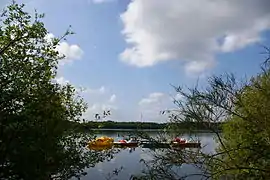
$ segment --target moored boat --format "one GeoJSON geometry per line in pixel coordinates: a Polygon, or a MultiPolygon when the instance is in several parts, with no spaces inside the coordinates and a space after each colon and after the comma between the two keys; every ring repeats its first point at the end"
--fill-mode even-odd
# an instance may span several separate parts
{"type": "Polygon", "coordinates": [[[139,143],[136,139],[137,138],[132,138],[129,140],[119,140],[118,142],[114,142],[113,145],[116,147],[137,147],[139,143]]]}
{"type": "Polygon", "coordinates": [[[198,141],[187,140],[182,138],[176,138],[173,140],[169,142],[164,142],[152,141],[144,140],[138,141],[136,137],[131,137],[129,140],[125,139],[119,140],[118,142],[114,142],[114,139],[109,137],[100,137],[88,143],[88,148],[94,150],[101,150],[110,149],[114,147],[119,148],[134,148],[139,146],[143,148],[155,149],[164,148],[171,148],[175,149],[180,148],[180,149],[185,148],[201,148],[201,143],[198,141]]]}
{"type": "Polygon", "coordinates": [[[189,140],[187,141],[186,139],[180,138],[175,138],[171,143],[171,145],[174,149],[175,147],[182,148],[199,148],[201,147],[201,143],[198,141],[189,140]]]}
{"type": "Polygon", "coordinates": [[[108,146],[113,145],[114,139],[109,137],[99,137],[101,138],[96,138],[96,139],[89,142],[88,145],[91,146],[108,146]]]}

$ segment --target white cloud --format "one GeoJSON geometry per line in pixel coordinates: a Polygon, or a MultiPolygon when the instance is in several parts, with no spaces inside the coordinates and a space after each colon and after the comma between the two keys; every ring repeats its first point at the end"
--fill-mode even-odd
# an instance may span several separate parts
{"type": "Polygon", "coordinates": [[[119,115],[121,115],[119,109],[118,104],[116,104],[116,94],[111,93],[108,88],[106,88],[103,86],[99,87],[101,88],[85,88],[85,90],[82,94],[83,98],[85,99],[88,104],[88,108],[86,112],[84,113],[83,118],[87,119],[88,120],[94,120],[94,117],[96,113],[102,114],[104,110],[111,110],[111,115],[105,119],[115,120],[119,120],[119,115]]]}
{"type": "Polygon", "coordinates": [[[92,105],[88,107],[89,112],[90,112],[94,115],[96,113],[101,113],[106,110],[116,110],[118,109],[117,106],[112,105],[108,104],[99,103],[96,103],[92,104],[92,105]]]}
{"type": "Polygon", "coordinates": [[[111,96],[109,100],[110,103],[114,103],[116,99],[116,95],[114,94],[112,95],[111,96]]]}
{"type": "Polygon", "coordinates": [[[104,103],[100,102],[96,102],[91,104],[90,105],[87,110],[83,115],[83,118],[91,121],[95,119],[95,114],[100,114],[102,116],[104,111],[106,111],[110,110],[111,111],[111,115],[106,117],[102,120],[110,119],[111,120],[118,120],[116,114],[117,109],[118,111],[118,106],[111,104],[104,103]]]}
{"type": "Polygon", "coordinates": [[[45,36],[45,40],[48,42],[52,42],[52,39],[56,37],[51,33],[49,33],[45,36]]]}
{"type": "Polygon", "coordinates": [[[142,121],[146,121],[165,122],[167,119],[167,117],[163,116],[160,115],[160,111],[166,110],[167,109],[173,105],[171,98],[167,95],[163,93],[157,92],[153,92],[155,93],[148,94],[150,95],[146,98],[141,99],[138,104],[139,106],[139,112],[143,114],[143,118],[142,121]]]}
{"type": "Polygon", "coordinates": [[[177,93],[174,98],[174,100],[178,101],[183,99],[184,98],[181,94],[177,93]]]}
{"type": "Polygon", "coordinates": [[[92,0],[93,3],[98,4],[102,3],[113,2],[115,0],[92,0]]]}
{"type": "Polygon", "coordinates": [[[212,59],[208,59],[203,61],[202,60],[198,61],[191,61],[185,64],[185,72],[190,75],[194,74],[192,73],[198,74],[202,72],[207,69],[209,69],[215,66],[215,61],[212,59]]]}
{"type": "Polygon", "coordinates": [[[82,58],[83,52],[81,48],[77,45],[75,44],[71,45],[66,42],[62,42],[57,46],[56,50],[58,50],[60,54],[61,54],[65,55],[65,59],[69,61],[76,60],[78,60],[82,58]]]}
{"type": "Polygon", "coordinates": [[[174,60],[181,60],[186,63],[185,70],[190,73],[198,73],[215,66],[215,53],[222,52],[231,52],[245,47],[251,44],[261,41],[260,33],[270,28],[270,0],[264,0],[192,0],[132,0],[128,6],[127,10],[121,15],[121,19],[124,25],[123,33],[126,42],[129,46],[121,53],[120,57],[123,62],[140,67],[151,66],[163,61],[174,60]]]}
{"type": "MultiPolygon", "coordinates": [[[[233,35],[229,35],[224,38],[224,42],[221,48],[223,52],[230,52],[239,49],[243,48],[247,45],[252,44],[258,42],[262,41],[261,40],[260,36],[257,35],[259,34],[249,34],[251,35],[245,34],[241,34],[237,35],[231,34],[233,35]]],[[[252,31],[251,33],[253,33],[252,31]]]]}
{"type": "Polygon", "coordinates": [[[159,103],[165,96],[165,94],[158,92],[153,92],[155,93],[151,93],[147,98],[143,98],[139,103],[139,105],[143,106],[144,105],[149,105],[155,103],[159,103]]]}
{"type": "MultiPolygon", "coordinates": [[[[72,85],[69,80],[65,79],[63,76],[59,76],[55,78],[54,77],[53,82],[59,83],[61,85],[71,84],[72,85]]],[[[86,92],[87,90],[88,89],[80,86],[73,86],[75,89],[76,93],[82,94],[86,92]]]]}
{"type": "Polygon", "coordinates": [[[106,90],[104,86],[99,87],[101,88],[95,88],[97,89],[91,88],[86,88],[84,89],[84,93],[93,94],[103,94],[107,91],[106,90]]]}
{"type": "Polygon", "coordinates": [[[54,81],[62,85],[68,84],[70,82],[63,77],[58,77],[54,79],[54,81]]]}
{"type": "Polygon", "coordinates": [[[103,86],[102,85],[99,89],[100,94],[101,93],[105,93],[105,87],[103,86]]]}
{"type": "Polygon", "coordinates": [[[107,110],[111,110],[111,116],[107,117],[107,119],[115,120],[119,120],[119,119],[122,115],[116,103],[116,94],[113,93],[109,91],[109,89],[104,86],[97,88],[83,87],[75,85],[73,83],[66,79],[62,76],[55,78],[53,81],[58,83],[62,85],[64,85],[68,83],[73,84],[75,88],[77,93],[82,97],[88,105],[88,108],[81,118],[83,118],[87,120],[94,120],[95,115],[96,113],[103,114],[103,111],[107,110]]]}
{"type": "MultiPolygon", "coordinates": [[[[77,44],[73,44],[71,45],[64,41],[65,42],[60,42],[56,49],[60,54],[65,56],[65,59],[59,63],[61,64],[61,65],[72,62],[72,61],[81,59],[83,55],[83,50],[77,44]]],[[[45,38],[48,42],[51,42],[51,39],[55,37],[52,33],[50,33],[46,35],[45,38]]]]}

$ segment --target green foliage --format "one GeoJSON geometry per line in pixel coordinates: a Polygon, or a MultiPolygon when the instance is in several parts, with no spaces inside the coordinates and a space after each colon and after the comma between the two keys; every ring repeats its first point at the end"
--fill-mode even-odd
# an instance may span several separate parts
{"type": "Polygon", "coordinates": [[[269,170],[270,164],[269,158],[270,148],[269,138],[270,138],[269,122],[270,116],[270,69],[267,62],[261,73],[254,77],[248,82],[241,83],[235,79],[233,75],[217,76],[210,78],[208,87],[204,89],[194,88],[186,91],[181,88],[176,88],[177,92],[181,94],[184,100],[175,102],[179,108],[171,121],[175,124],[179,124],[185,122],[204,122],[205,126],[216,135],[218,147],[215,153],[211,154],[202,151],[196,154],[204,159],[202,169],[204,169],[204,173],[209,175],[213,179],[268,179],[270,176],[269,170]],[[207,126],[214,122],[224,122],[222,134],[218,131],[216,127],[207,126]]]}
{"type": "MultiPolygon", "coordinates": [[[[205,124],[204,123],[190,122],[184,122],[175,124],[171,123],[164,123],[144,122],[125,122],[105,121],[87,121],[89,122],[81,123],[72,123],[71,121],[70,126],[79,131],[89,131],[92,129],[121,129],[138,129],[161,130],[166,129],[171,130],[175,129],[176,130],[181,130],[181,132],[185,131],[189,131],[192,127],[195,131],[209,131],[207,127],[206,129],[206,124],[208,127],[209,123],[205,124]],[[193,127],[196,127],[195,130],[193,127]]],[[[211,126],[216,127],[216,125],[220,131],[221,129],[222,123],[212,123],[211,126]]]]}
{"type": "Polygon", "coordinates": [[[165,123],[163,124],[148,122],[123,122],[105,121],[98,121],[100,122],[94,121],[89,121],[85,123],[74,123],[73,126],[77,126],[81,129],[89,130],[92,129],[161,129],[165,128],[166,124],[165,123]],[[101,124],[101,128],[100,126],[101,124]]]}
{"type": "Polygon", "coordinates": [[[74,87],[69,84],[65,85],[61,85],[52,80],[56,77],[57,67],[58,64],[64,57],[58,53],[55,49],[61,39],[72,33],[68,30],[63,37],[51,40],[45,39],[48,32],[41,20],[45,15],[36,13],[33,19],[30,14],[22,10],[25,5],[19,5],[14,2],[1,14],[0,29],[0,179],[49,179],[53,177],[56,179],[68,179],[73,176],[78,176],[82,173],[82,169],[88,166],[92,166],[96,163],[110,157],[110,154],[103,154],[91,151],[87,151],[83,148],[89,137],[82,133],[78,134],[68,127],[68,122],[72,121],[75,122],[79,121],[82,114],[86,109],[86,104],[83,100],[77,93],[74,87]]]}
{"type": "Polygon", "coordinates": [[[223,137],[224,147],[219,147],[218,152],[230,151],[227,153],[222,153],[221,160],[224,161],[223,166],[215,166],[215,171],[222,171],[215,176],[218,178],[223,175],[233,177],[239,179],[268,179],[270,175],[269,169],[270,165],[270,129],[268,128],[270,124],[270,88],[270,71],[267,70],[251,80],[250,84],[244,87],[241,96],[239,96],[238,101],[235,107],[241,116],[241,117],[233,115],[224,126],[223,131],[223,137]],[[232,169],[227,172],[223,169],[232,169]]]}
{"type": "MultiPolygon", "coordinates": [[[[183,163],[193,164],[199,167],[201,172],[197,174],[192,174],[179,178],[183,179],[189,176],[198,175],[213,179],[269,179],[270,175],[270,127],[270,73],[269,58],[268,59],[260,74],[252,78],[247,82],[240,82],[235,79],[233,75],[215,76],[211,77],[208,82],[208,86],[204,89],[197,87],[186,90],[180,87],[175,87],[176,91],[182,95],[182,99],[174,102],[178,107],[178,109],[170,112],[169,118],[171,123],[169,127],[181,131],[181,124],[187,123],[204,125],[206,129],[214,133],[218,144],[216,151],[211,153],[206,152],[202,149],[193,154],[189,154],[180,152],[171,152],[169,159],[167,154],[156,156],[154,159],[162,161],[161,165],[157,163],[149,166],[149,170],[144,178],[151,179],[151,175],[154,175],[153,179],[160,176],[166,177],[171,174],[171,169],[161,169],[162,165],[170,165],[175,164],[175,159],[184,159],[183,163]],[[222,133],[219,132],[220,125],[223,125],[222,129],[222,133]]],[[[270,49],[265,48],[268,50],[269,57],[270,57],[270,49]]],[[[171,180],[176,178],[167,178],[171,180]]]]}

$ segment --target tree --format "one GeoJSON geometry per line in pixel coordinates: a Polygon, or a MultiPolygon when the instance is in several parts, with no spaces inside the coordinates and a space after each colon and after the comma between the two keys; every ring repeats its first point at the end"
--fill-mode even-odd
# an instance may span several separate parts
{"type": "Polygon", "coordinates": [[[219,147],[218,152],[224,152],[224,149],[230,150],[230,156],[234,158],[229,158],[229,154],[223,154],[218,159],[224,161],[223,167],[218,166],[214,166],[214,170],[217,171],[217,178],[224,176],[228,176],[240,179],[268,179],[270,176],[269,166],[270,167],[269,155],[270,151],[270,129],[268,128],[270,124],[270,114],[270,72],[268,67],[263,72],[256,77],[252,78],[250,84],[244,87],[242,92],[238,99],[235,109],[240,113],[242,117],[233,115],[224,126],[223,131],[223,140],[226,147],[219,147]]]}
{"type": "MultiPolygon", "coordinates": [[[[198,87],[186,89],[179,87],[175,87],[177,93],[181,94],[183,99],[174,101],[178,108],[174,111],[170,111],[169,115],[171,124],[175,131],[181,132],[181,128],[178,125],[184,122],[197,122],[202,124],[212,132],[214,133],[218,146],[215,152],[211,153],[204,152],[203,149],[191,154],[189,150],[173,151],[166,150],[161,154],[155,154],[153,164],[149,165],[149,170],[143,178],[159,179],[155,177],[170,177],[166,179],[184,179],[190,176],[198,176],[207,179],[269,179],[270,175],[269,166],[270,168],[270,131],[269,127],[270,123],[270,73],[269,58],[267,58],[260,73],[252,78],[248,81],[237,81],[235,77],[229,73],[222,76],[214,76],[209,79],[207,87],[203,89],[198,87]],[[191,164],[200,169],[199,173],[184,175],[175,174],[172,170],[172,166],[178,168],[184,163],[191,164]],[[219,128],[211,125],[219,125],[221,121],[223,125],[222,133],[219,132],[219,128]]],[[[267,52],[270,58],[270,49],[266,48],[267,52]]]]}
{"type": "Polygon", "coordinates": [[[101,152],[87,151],[84,148],[89,137],[81,133],[75,133],[68,125],[70,121],[76,122],[80,120],[82,114],[88,107],[71,84],[61,85],[54,81],[57,74],[57,69],[58,63],[65,57],[55,50],[59,42],[72,32],[69,30],[61,37],[50,40],[46,39],[48,32],[42,21],[44,14],[35,13],[34,18],[29,14],[23,10],[24,5],[19,5],[14,1],[3,12],[1,16],[0,27],[0,179],[68,179],[74,176],[78,177],[82,174],[85,167],[93,166],[98,162],[111,157],[111,153],[106,154],[101,152]]]}

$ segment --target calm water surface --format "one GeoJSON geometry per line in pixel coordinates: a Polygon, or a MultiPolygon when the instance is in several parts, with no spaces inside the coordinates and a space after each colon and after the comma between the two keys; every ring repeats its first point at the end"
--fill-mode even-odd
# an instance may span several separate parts
{"type": "MultiPolygon", "coordinates": [[[[88,174],[80,179],[85,180],[91,179],[96,180],[107,180],[115,169],[123,167],[122,171],[116,176],[114,176],[110,179],[128,180],[133,175],[139,175],[144,168],[145,168],[144,164],[139,161],[142,159],[149,160],[153,157],[150,154],[151,150],[147,149],[143,149],[138,147],[130,153],[130,149],[122,149],[119,153],[115,154],[114,158],[112,160],[104,162],[97,164],[94,168],[90,168],[86,170],[88,174]]],[[[200,133],[195,136],[200,139],[203,147],[204,145],[203,151],[208,152],[213,152],[216,146],[216,144],[213,139],[214,135],[210,133],[200,133]]],[[[115,138],[115,141],[122,139],[121,135],[123,134],[116,131],[107,131],[97,136],[107,136],[115,138]]],[[[186,164],[181,166],[179,173],[186,173],[184,174],[199,172],[191,165],[186,164]]],[[[199,177],[190,177],[189,180],[193,180],[200,179],[199,177]]],[[[158,133],[154,132],[150,132],[151,136],[154,136],[158,133]]]]}

